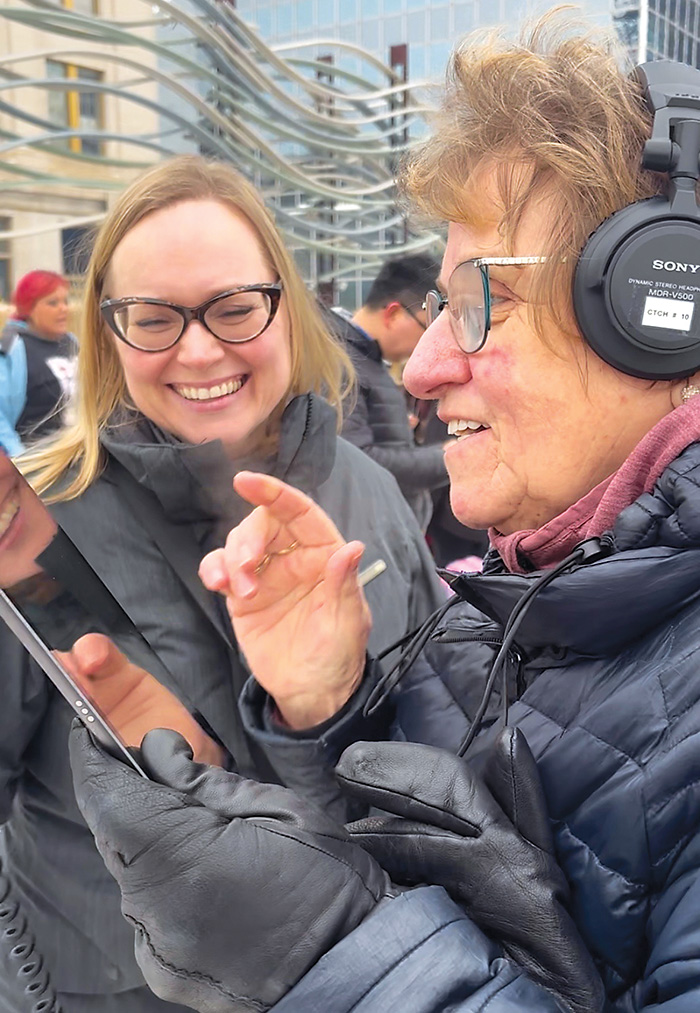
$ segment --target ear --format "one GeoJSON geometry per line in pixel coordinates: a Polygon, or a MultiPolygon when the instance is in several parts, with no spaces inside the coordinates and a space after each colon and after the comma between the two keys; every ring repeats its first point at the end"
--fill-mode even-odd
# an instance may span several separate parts
{"type": "Polygon", "coordinates": [[[672,404],[674,408],[679,406],[700,394],[700,371],[699,371],[690,376],[673,382],[671,393],[672,404]]]}
{"type": "Polygon", "coordinates": [[[397,317],[402,311],[402,305],[397,301],[392,301],[385,305],[382,310],[382,322],[385,327],[390,327],[397,317]]]}

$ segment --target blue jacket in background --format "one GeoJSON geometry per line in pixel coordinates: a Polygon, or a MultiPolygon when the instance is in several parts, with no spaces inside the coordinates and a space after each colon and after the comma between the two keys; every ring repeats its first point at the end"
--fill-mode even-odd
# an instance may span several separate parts
{"type": "Polygon", "coordinates": [[[17,328],[8,326],[0,338],[0,446],[11,456],[19,455],[24,449],[22,442],[16,430],[16,425],[25,407],[27,387],[27,365],[26,350],[17,328]]]}
{"type": "MultiPolygon", "coordinates": [[[[605,1013],[697,1013],[700,1009],[700,443],[689,446],[665,471],[653,489],[619,514],[610,536],[612,555],[561,574],[533,598],[517,634],[517,649],[510,657],[509,682],[518,698],[508,720],[522,729],[538,764],[553,827],[557,857],[571,887],[571,913],[603,979],[607,998],[605,1013]]],[[[427,885],[382,903],[370,917],[325,955],[275,1007],[275,1013],[544,1013],[560,1008],[437,887],[427,885]]],[[[362,716],[376,666],[338,718],[319,728],[314,739],[285,733],[270,722],[266,695],[252,679],[241,699],[245,721],[289,786],[315,798],[342,818],[342,799],[330,771],[345,746],[359,739],[404,738],[456,750],[469,725],[509,614],[539,574],[508,574],[496,553],[489,554],[484,574],[463,575],[458,588],[461,598],[393,694],[386,696],[383,715],[362,716]]],[[[484,727],[474,742],[475,751],[487,744],[494,732],[484,727]]]]}

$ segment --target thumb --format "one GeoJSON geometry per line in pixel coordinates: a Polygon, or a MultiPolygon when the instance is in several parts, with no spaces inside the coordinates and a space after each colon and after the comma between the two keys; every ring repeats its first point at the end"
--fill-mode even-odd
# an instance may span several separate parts
{"type": "Polygon", "coordinates": [[[128,664],[128,660],[107,636],[97,633],[89,633],[79,638],[69,652],[57,652],[58,656],[73,676],[84,679],[98,679],[109,678],[120,673],[128,664]]]}
{"type": "Polygon", "coordinates": [[[343,545],[333,553],[327,563],[324,578],[328,599],[336,597],[342,602],[348,599],[352,600],[364,597],[357,581],[357,575],[358,567],[364,551],[364,543],[357,541],[352,541],[343,545]]]}
{"type": "Polygon", "coordinates": [[[520,834],[533,845],[549,853],[553,854],[553,841],[548,809],[537,765],[523,732],[518,728],[506,726],[491,746],[478,758],[484,782],[520,834]]]}
{"type": "Polygon", "coordinates": [[[73,723],[69,738],[69,750],[76,798],[81,812],[96,840],[97,846],[111,871],[117,876],[125,856],[135,854],[153,843],[154,833],[163,834],[177,814],[178,800],[172,791],[145,779],[125,763],[112,757],[94,742],[86,728],[76,719],[73,723]]]}
{"type": "Polygon", "coordinates": [[[400,742],[356,743],[345,750],[336,769],[336,777],[349,793],[376,807],[407,819],[421,822],[466,837],[474,837],[481,834],[486,823],[503,822],[503,813],[479,777],[473,773],[462,759],[435,747],[420,744],[400,742]]]}
{"type": "Polygon", "coordinates": [[[153,780],[183,795],[186,804],[199,806],[230,819],[278,819],[288,824],[303,825],[307,823],[334,836],[341,829],[311,803],[278,785],[259,783],[218,767],[192,761],[192,748],[180,734],[168,729],[155,729],[146,733],[141,746],[141,756],[144,769],[153,780]]]}
{"type": "Polygon", "coordinates": [[[197,804],[229,817],[241,815],[240,800],[235,800],[243,785],[247,784],[246,780],[235,773],[227,772],[221,768],[194,761],[192,748],[183,736],[170,729],[153,729],[144,736],[141,746],[141,756],[144,769],[152,780],[187,796],[188,802],[197,804]]]}

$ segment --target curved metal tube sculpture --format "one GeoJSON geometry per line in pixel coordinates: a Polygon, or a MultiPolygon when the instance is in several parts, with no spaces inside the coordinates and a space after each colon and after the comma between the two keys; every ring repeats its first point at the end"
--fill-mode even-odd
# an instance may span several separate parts
{"type": "Polygon", "coordinates": [[[326,266],[316,279],[321,282],[360,271],[371,275],[385,257],[435,246],[437,235],[411,236],[395,203],[394,174],[399,159],[428,109],[417,102],[407,83],[375,57],[356,46],[334,40],[315,40],[276,47],[267,46],[230,5],[210,0],[189,0],[190,12],[182,10],[174,0],[143,1],[147,9],[143,21],[120,21],[74,12],[51,0],[23,0],[24,7],[0,8],[0,17],[64,37],[65,43],[43,51],[0,57],[0,110],[38,130],[23,137],[0,130],[0,167],[15,176],[9,187],[38,183],[86,187],[85,177],[36,172],[17,159],[16,150],[33,147],[52,150],[81,163],[91,162],[90,185],[99,190],[115,189],[114,169],[131,171],[149,163],[66,151],[58,145],[67,139],[118,140],[165,158],[186,146],[233,163],[259,187],[292,249],[306,248],[325,255],[326,266]],[[21,104],[26,89],[38,89],[105,93],[124,105],[137,104],[151,110],[161,126],[154,134],[131,134],[60,127],[41,118],[21,104]],[[134,74],[127,84],[22,76],[22,65],[39,57],[69,62],[82,59],[116,62],[134,74]],[[363,77],[334,64],[343,54],[364,60],[368,76],[363,77]],[[146,98],[137,87],[148,81],[158,84],[158,99],[146,98]],[[328,57],[313,60],[300,54],[309,47],[326,49],[328,57]],[[14,91],[14,104],[5,98],[14,91]]]}

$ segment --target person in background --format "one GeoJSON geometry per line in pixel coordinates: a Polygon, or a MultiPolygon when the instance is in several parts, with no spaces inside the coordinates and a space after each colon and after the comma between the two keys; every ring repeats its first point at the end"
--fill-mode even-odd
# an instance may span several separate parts
{"type": "Polygon", "coordinates": [[[10,454],[20,453],[23,445],[60,428],[64,422],[63,406],[72,393],[77,349],[76,338],[67,330],[69,313],[68,299],[69,283],[64,277],[52,271],[34,270],[23,276],[17,284],[12,297],[14,308],[13,314],[0,335],[0,349],[5,361],[0,360],[0,376],[9,383],[10,395],[5,391],[1,397],[9,399],[0,408],[2,412],[2,444],[10,454]]]}
{"type": "Polygon", "coordinates": [[[121,887],[125,914],[139,926],[139,957],[151,986],[202,1011],[266,1009],[286,1013],[692,1013],[700,1008],[700,331],[697,284],[674,273],[700,246],[700,69],[655,60],[630,76],[620,70],[620,52],[555,9],[516,39],[510,29],[466,39],[453,56],[439,120],[404,170],[404,189],[420,209],[449,224],[438,288],[426,300],[430,323],[403,373],[407,390],[430,401],[457,438],[445,450],[455,514],[469,526],[489,526],[491,546],[483,571],[454,579],[455,595],[408,645],[393,678],[365,662],[361,592],[351,568],[356,548],[338,540],[315,504],[268,476],[238,474],[236,488],[258,507],[199,568],[206,586],[222,593],[254,677],[242,699],[250,729],[260,728],[270,758],[306,754],[337,785],[332,767],[348,743],[338,771],[348,792],[385,812],[346,830],[308,797],[299,799],[192,762],[184,742],[168,730],[149,731],[141,748],[154,784],[102,753],[79,728],[72,739],[79,802],[121,887]],[[622,265],[601,285],[581,284],[595,252],[622,265]],[[501,697],[509,732],[483,718],[495,691],[501,697]],[[275,743],[262,719],[274,700],[279,712],[275,743]],[[671,322],[682,309],[686,326],[681,352],[671,322]],[[259,567],[272,548],[294,544],[294,550],[259,567]],[[273,620],[289,648],[280,653],[268,631],[273,620]],[[668,173],[646,159],[666,147],[668,173]],[[324,710],[321,697],[333,688],[337,713],[324,710]],[[669,327],[661,328],[653,312],[661,301],[669,327]],[[687,297],[658,296],[658,286],[687,297]]]}
{"type": "Polygon", "coordinates": [[[447,486],[448,480],[441,446],[417,446],[408,418],[404,392],[391,376],[388,365],[405,362],[425,330],[425,313],[423,306],[426,292],[433,287],[440,265],[427,255],[417,254],[387,261],[373,282],[365,302],[349,321],[330,313],[332,327],[343,340],[355,367],[357,378],[356,399],[344,418],[342,435],[394,475],[404,496],[416,515],[422,530],[426,530],[432,511],[431,490],[447,486]]]}
{"type": "Polygon", "coordinates": [[[27,383],[27,357],[25,345],[17,333],[16,328],[10,328],[0,336],[0,446],[8,454],[13,456],[21,453],[24,447],[17,430],[17,423],[25,406],[27,383]]]}

